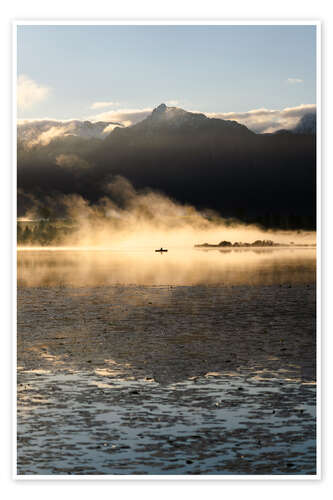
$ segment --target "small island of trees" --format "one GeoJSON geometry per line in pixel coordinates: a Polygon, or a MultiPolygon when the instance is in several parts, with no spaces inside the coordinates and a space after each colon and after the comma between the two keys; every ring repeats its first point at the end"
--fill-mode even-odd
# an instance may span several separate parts
{"type": "Polygon", "coordinates": [[[282,245],[271,240],[257,240],[251,243],[237,242],[232,243],[232,242],[224,240],[217,244],[210,244],[206,243],[200,244],[195,245],[195,247],[202,247],[206,248],[215,247],[213,248],[220,247],[273,247],[280,246],[282,245]]]}

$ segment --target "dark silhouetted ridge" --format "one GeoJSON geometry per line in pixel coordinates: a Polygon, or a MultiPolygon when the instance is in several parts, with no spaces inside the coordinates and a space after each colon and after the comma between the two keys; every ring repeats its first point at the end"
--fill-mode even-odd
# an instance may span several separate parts
{"type": "Polygon", "coordinates": [[[162,103],[154,109],[148,117],[133,126],[121,128],[117,127],[103,139],[58,138],[45,147],[37,147],[30,151],[18,147],[18,185],[24,192],[41,198],[53,193],[77,193],[94,202],[106,194],[108,182],[116,175],[124,176],[138,189],[148,188],[160,191],[183,203],[189,203],[200,209],[212,209],[227,217],[236,217],[247,222],[258,222],[266,227],[297,228],[314,229],[316,217],[316,136],[304,131],[313,130],[313,116],[300,121],[298,134],[285,131],[275,134],[256,134],[237,122],[206,117],[203,113],[189,112],[177,107],[170,107],[162,103]],[[60,154],[71,155],[64,162],[60,154]]]}

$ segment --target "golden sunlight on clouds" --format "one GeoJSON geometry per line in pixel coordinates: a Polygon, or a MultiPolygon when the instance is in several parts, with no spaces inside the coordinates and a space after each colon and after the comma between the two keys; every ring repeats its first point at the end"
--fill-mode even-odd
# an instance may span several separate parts
{"type": "Polygon", "coordinates": [[[301,117],[308,113],[316,113],[316,105],[312,104],[301,104],[301,105],[280,110],[269,109],[263,108],[251,110],[245,112],[207,113],[207,116],[226,120],[234,120],[248,127],[249,129],[259,133],[270,133],[280,129],[291,129],[296,126],[301,117]]]}
{"type": "Polygon", "coordinates": [[[124,126],[129,126],[138,122],[142,120],[148,116],[152,112],[152,108],[144,108],[142,109],[123,109],[111,110],[103,112],[93,116],[88,117],[89,120],[94,121],[110,121],[120,123],[124,126]]]}
{"type": "MultiPolygon", "coordinates": [[[[193,109],[189,112],[196,113],[204,113],[207,117],[225,120],[232,120],[244,125],[256,133],[271,133],[281,129],[293,129],[304,115],[309,113],[316,114],[316,104],[301,104],[297,106],[281,109],[272,109],[262,108],[241,112],[208,112],[193,109]]],[[[93,123],[102,122],[110,122],[102,132],[102,135],[109,133],[117,126],[127,127],[135,124],[143,120],[149,116],[154,108],[120,108],[118,109],[111,109],[79,119],[75,118],[64,120],[60,120],[52,118],[31,120],[23,119],[18,120],[18,126],[26,126],[30,123],[45,122],[50,121],[49,128],[63,126],[62,135],[65,135],[70,128],[74,135],[74,124],[70,122],[79,122],[83,120],[87,120],[93,123]]],[[[49,131],[43,130],[47,133],[34,142],[44,145],[50,142],[49,138],[54,135],[61,136],[61,132],[54,130],[49,131]]],[[[118,103],[96,102],[90,108],[95,109],[102,108],[102,105],[115,105],[118,103]]],[[[22,90],[22,95],[21,100],[23,103],[23,95],[27,95],[27,90],[22,90]]],[[[177,101],[167,101],[169,106],[172,104],[175,106],[177,101]]]]}
{"type": "Polygon", "coordinates": [[[46,146],[53,140],[58,137],[61,137],[65,135],[69,131],[68,127],[52,127],[47,130],[43,132],[37,137],[33,139],[29,142],[27,144],[28,147],[32,147],[38,145],[46,146]]]}
{"type": "MultiPolygon", "coordinates": [[[[291,129],[295,127],[300,119],[307,113],[316,113],[316,105],[312,104],[302,104],[294,107],[281,109],[269,109],[263,108],[255,109],[243,112],[209,112],[194,110],[190,112],[199,113],[203,113],[210,118],[216,118],[226,120],[234,120],[246,126],[251,130],[257,133],[269,133],[274,132],[280,129],[291,129]]],[[[124,126],[128,126],[133,125],[146,118],[152,112],[152,108],[144,108],[140,109],[120,109],[104,111],[96,115],[87,118],[92,121],[110,121],[120,123],[124,126]]],[[[168,105],[177,105],[177,101],[168,101],[168,105]]]]}

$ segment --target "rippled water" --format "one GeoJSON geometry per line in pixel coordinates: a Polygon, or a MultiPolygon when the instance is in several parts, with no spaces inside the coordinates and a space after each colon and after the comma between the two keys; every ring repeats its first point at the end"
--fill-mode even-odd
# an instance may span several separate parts
{"type": "Polygon", "coordinates": [[[316,252],[314,248],[295,248],[170,251],[163,255],[145,251],[126,252],[64,249],[23,250],[18,252],[18,321],[17,342],[18,364],[18,473],[25,475],[74,475],[153,474],[238,475],[243,474],[312,475],[316,473],[316,252]]]}

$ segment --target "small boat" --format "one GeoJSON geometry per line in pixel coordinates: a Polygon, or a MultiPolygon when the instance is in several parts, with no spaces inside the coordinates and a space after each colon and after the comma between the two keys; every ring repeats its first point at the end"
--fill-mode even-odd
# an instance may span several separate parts
{"type": "Polygon", "coordinates": [[[155,252],[161,252],[159,253],[168,252],[168,250],[167,249],[163,249],[162,246],[160,249],[156,249],[155,252]]]}

